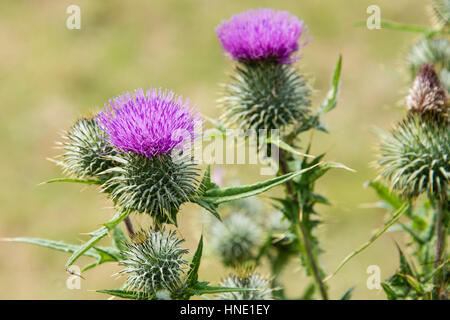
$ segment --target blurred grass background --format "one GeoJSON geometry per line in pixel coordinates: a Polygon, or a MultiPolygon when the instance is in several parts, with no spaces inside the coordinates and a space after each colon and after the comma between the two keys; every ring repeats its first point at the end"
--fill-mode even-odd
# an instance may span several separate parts
{"type": "MultiPolygon", "coordinates": [[[[325,222],[319,231],[325,251],[320,260],[327,273],[332,271],[345,256],[370,237],[372,231],[383,223],[385,213],[380,210],[362,208],[363,204],[375,201],[374,192],[363,188],[363,183],[377,174],[370,164],[375,158],[376,135],[371,132],[372,125],[386,129],[403,114],[398,106],[409,84],[402,57],[417,35],[384,30],[369,30],[364,27],[354,27],[355,22],[367,19],[366,8],[374,3],[380,6],[382,18],[406,23],[429,24],[424,7],[429,3],[419,0],[373,0],[247,1],[212,0],[108,1],[68,0],[50,1],[7,1],[0,2],[0,148],[0,237],[30,236],[61,240],[74,243],[86,238],[80,233],[92,231],[112,215],[111,204],[92,188],[66,184],[37,186],[40,182],[62,175],[59,169],[45,159],[59,154],[53,143],[60,139],[60,133],[81,116],[98,110],[109,98],[135,88],[166,87],[189,98],[209,117],[218,117],[221,112],[215,101],[219,95],[219,83],[226,81],[232,65],[223,55],[214,31],[215,27],[234,13],[251,8],[266,7],[287,10],[305,20],[314,39],[304,50],[299,66],[308,75],[316,90],[313,100],[316,106],[323,99],[329,87],[329,80],[339,53],[343,54],[342,84],[338,107],[325,118],[331,135],[316,134],[313,153],[327,152],[327,159],[341,162],[355,169],[357,173],[335,170],[322,179],[318,189],[332,201],[334,206],[321,208],[325,222]],[[66,9],[71,3],[81,7],[81,30],[68,30],[65,25],[67,17],[66,9]]],[[[119,269],[114,264],[106,264],[86,273],[80,290],[68,290],[64,284],[68,276],[64,269],[66,254],[25,244],[0,242],[0,299],[105,299],[104,295],[94,293],[95,289],[120,287],[123,280],[110,276],[119,269]]],[[[398,235],[390,234],[384,236],[345,267],[329,282],[331,298],[339,298],[350,286],[355,286],[354,299],[384,299],[384,293],[366,288],[367,267],[374,264],[380,266],[382,279],[388,277],[396,267],[398,260],[394,240],[402,241],[398,235]]],[[[187,205],[182,209],[180,227],[189,247],[194,248],[201,233],[200,212],[196,207],[187,205]]],[[[288,281],[288,294],[297,296],[309,282],[294,261],[285,276],[288,281]]],[[[201,267],[201,279],[217,282],[225,272],[214,257],[207,256],[201,267]]],[[[228,178],[238,177],[245,182],[261,181],[257,168],[226,166],[228,178]]]]}

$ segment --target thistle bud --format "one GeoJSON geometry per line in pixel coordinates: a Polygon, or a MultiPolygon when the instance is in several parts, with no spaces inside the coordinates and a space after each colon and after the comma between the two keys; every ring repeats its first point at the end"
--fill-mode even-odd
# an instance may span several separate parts
{"type": "Polygon", "coordinates": [[[450,132],[448,123],[428,121],[423,121],[422,116],[412,114],[402,121],[392,130],[391,135],[386,135],[382,137],[381,149],[381,156],[378,162],[380,169],[380,176],[388,180],[392,189],[400,194],[403,198],[412,198],[424,193],[440,196],[448,192],[450,176],[450,132]]]}
{"type": "Polygon", "coordinates": [[[185,240],[177,238],[175,232],[171,231],[166,231],[164,228],[158,231],[151,229],[148,231],[140,231],[135,234],[131,242],[127,244],[127,250],[120,253],[125,258],[119,264],[125,267],[120,273],[127,275],[126,285],[127,289],[133,290],[142,293],[145,297],[155,295],[160,299],[167,299],[170,292],[170,296],[177,296],[185,289],[185,269],[188,262],[182,258],[189,252],[179,246],[185,240]]]}
{"type": "Polygon", "coordinates": [[[114,167],[114,163],[105,155],[110,155],[114,153],[112,148],[107,142],[107,136],[99,127],[97,123],[94,119],[90,119],[82,118],[75,123],[67,132],[64,137],[64,142],[60,143],[64,151],[62,164],[64,169],[80,178],[91,177],[96,177],[102,179],[106,179],[108,175],[103,174],[104,170],[114,167]]]}
{"type": "Polygon", "coordinates": [[[424,114],[436,114],[445,115],[449,106],[448,99],[445,88],[442,86],[432,64],[424,64],[421,68],[414,82],[407,99],[407,106],[410,112],[423,115],[424,114]]]}
{"type": "Polygon", "coordinates": [[[262,232],[259,226],[248,217],[241,213],[232,213],[221,222],[217,221],[211,226],[211,234],[214,235],[212,245],[214,251],[218,253],[221,258],[223,263],[228,266],[237,266],[250,260],[254,257],[256,247],[257,247],[261,240],[261,236],[262,232]]]}
{"type": "Polygon", "coordinates": [[[242,275],[230,274],[227,278],[223,279],[220,285],[223,287],[244,288],[249,289],[255,289],[257,290],[238,292],[224,293],[218,296],[218,299],[223,300],[269,300],[273,299],[272,294],[273,289],[270,288],[270,280],[263,278],[259,273],[250,273],[252,274],[242,275]]]}

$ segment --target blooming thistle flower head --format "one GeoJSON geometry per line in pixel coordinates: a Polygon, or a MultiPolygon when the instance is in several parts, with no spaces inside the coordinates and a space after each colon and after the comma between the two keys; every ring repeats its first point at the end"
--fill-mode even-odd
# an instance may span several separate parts
{"type": "Polygon", "coordinates": [[[136,90],[134,95],[127,93],[112,99],[102,112],[98,113],[97,120],[99,125],[109,137],[108,141],[118,149],[126,152],[130,151],[150,158],[157,155],[169,154],[176,148],[183,149],[185,142],[190,142],[197,137],[195,130],[195,123],[199,118],[194,108],[190,107],[188,100],[183,101],[181,96],[177,96],[171,91],[163,91],[152,88],[145,93],[142,89],[136,90]]]}
{"type": "Polygon", "coordinates": [[[145,297],[156,295],[158,299],[162,294],[167,300],[167,292],[175,296],[183,293],[185,286],[185,268],[188,262],[182,258],[189,251],[180,247],[181,243],[185,240],[177,238],[175,232],[171,231],[166,231],[164,228],[158,231],[152,229],[138,232],[132,237],[132,241],[126,245],[128,250],[121,252],[123,259],[119,264],[125,267],[120,273],[127,275],[126,288],[142,293],[145,297]]]}
{"type": "Polygon", "coordinates": [[[64,141],[60,143],[64,152],[61,164],[65,170],[81,178],[90,177],[94,177],[102,179],[106,179],[107,175],[101,174],[106,170],[114,166],[113,161],[109,160],[105,155],[113,153],[113,148],[106,143],[107,136],[99,127],[96,121],[93,119],[82,118],[77,121],[67,132],[64,136],[64,141]]]}
{"type": "Polygon", "coordinates": [[[303,35],[307,34],[307,26],[295,16],[285,11],[277,11],[270,9],[259,9],[255,10],[249,10],[232,16],[230,20],[223,22],[216,30],[217,35],[225,51],[229,53],[233,59],[240,61],[273,60],[282,63],[293,63],[297,58],[293,56],[299,49],[307,44],[309,40],[303,40],[299,45],[299,40],[303,35]]]}
{"type": "Polygon", "coordinates": [[[266,279],[257,273],[252,273],[245,275],[241,275],[231,274],[226,278],[222,280],[220,286],[225,287],[241,288],[252,289],[257,289],[255,290],[239,292],[232,292],[220,294],[218,297],[221,300],[269,300],[273,299],[272,294],[273,289],[270,288],[270,281],[266,279]]]}
{"type": "Polygon", "coordinates": [[[125,209],[149,214],[153,216],[158,224],[170,222],[176,224],[176,215],[181,204],[187,201],[195,193],[198,173],[190,155],[180,155],[179,151],[185,151],[188,144],[198,137],[195,128],[196,122],[199,118],[194,109],[189,107],[188,101],[183,102],[181,97],[175,96],[173,92],[151,89],[144,94],[143,89],[138,89],[133,96],[128,93],[113,99],[97,117],[99,125],[109,137],[107,141],[119,151],[115,159],[119,166],[111,170],[117,174],[105,183],[104,187],[110,190],[114,200],[125,209]]]}
{"type": "Polygon", "coordinates": [[[447,94],[445,89],[442,85],[434,69],[433,65],[429,64],[424,64],[419,71],[418,75],[414,81],[413,86],[410,90],[410,94],[407,98],[407,106],[410,112],[410,113],[425,114],[434,113],[432,114],[446,115],[449,105],[447,94]]]}
{"type": "Polygon", "coordinates": [[[250,218],[241,213],[237,212],[231,214],[222,221],[224,222],[217,221],[213,224],[210,231],[213,236],[212,242],[212,246],[215,252],[219,254],[224,264],[228,266],[236,266],[246,262],[252,259],[255,252],[254,252],[261,239],[261,228],[250,218]]]}
{"type": "Polygon", "coordinates": [[[229,21],[225,21],[215,30],[224,48],[233,58],[239,62],[236,66],[236,73],[231,78],[231,82],[225,85],[224,97],[220,101],[226,110],[223,117],[227,124],[237,124],[241,129],[264,130],[280,129],[303,120],[309,111],[310,102],[309,97],[311,91],[303,77],[299,75],[291,63],[295,61],[297,51],[308,42],[304,40],[299,45],[299,38],[307,32],[307,27],[296,17],[287,12],[268,9],[260,9],[248,11],[235,15],[229,21]]]}

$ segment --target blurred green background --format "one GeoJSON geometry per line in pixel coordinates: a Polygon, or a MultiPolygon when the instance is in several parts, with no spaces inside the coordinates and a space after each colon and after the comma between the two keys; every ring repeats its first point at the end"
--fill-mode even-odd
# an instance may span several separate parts
{"type": "MultiPolygon", "coordinates": [[[[319,185],[319,190],[332,201],[333,206],[320,208],[325,222],[319,230],[325,252],[321,257],[321,263],[328,274],[347,254],[369,238],[373,231],[383,223],[386,214],[382,210],[364,208],[364,204],[375,201],[374,192],[363,188],[363,183],[377,174],[370,164],[375,158],[376,136],[371,130],[372,125],[386,129],[403,114],[399,105],[407,89],[408,79],[403,62],[404,54],[418,35],[384,30],[370,30],[353,24],[367,18],[366,8],[374,3],[380,6],[382,18],[408,23],[427,25],[426,2],[418,0],[367,0],[241,1],[220,0],[158,1],[118,0],[100,1],[84,0],[22,1],[2,0],[0,4],[0,151],[0,237],[30,236],[61,240],[75,243],[87,238],[80,233],[92,231],[112,215],[111,203],[93,189],[78,185],[58,184],[38,186],[40,182],[63,175],[59,169],[45,159],[58,154],[54,142],[78,117],[97,110],[111,97],[136,88],[167,87],[191,99],[207,117],[218,117],[221,112],[215,101],[219,96],[219,83],[226,81],[233,64],[223,56],[214,31],[215,27],[234,13],[251,8],[266,7],[287,10],[305,20],[314,39],[304,50],[299,66],[308,77],[316,90],[313,99],[316,106],[323,99],[329,87],[329,80],[339,53],[343,54],[342,84],[338,107],[325,117],[331,135],[316,134],[313,153],[327,152],[327,159],[341,162],[355,169],[356,173],[336,170],[324,177],[319,185]],[[81,30],[66,29],[66,9],[71,3],[81,7],[81,30]]],[[[65,283],[68,275],[65,271],[66,254],[25,244],[0,242],[0,298],[37,299],[103,299],[108,297],[95,293],[95,289],[120,287],[123,280],[113,275],[119,268],[112,264],[105,264],[86,273],[80,290],[68,290],[65,283]]],[[[366,288],[368,265],[379,265],[382,279],[391,275],[398,262],[394,241],[402,241],[398,234],[387,234],[345,267],[329,282],[331,298],[339,298],[350,286],[356,286],[353,298],[370,299],[384,299],[384,293],[366,288]]],[[[190,249],[194,248],[202,230],[200,212],[195,206],[187,205],[182,209],[180,227],[190,249]]],[[[287,293],[296,296],[309,282],[294,260],[284,279],[289,281],[287,293]]],[[[201,268],[201,279],[217,282],[226,272],[213,256],[206,256],[201,268]]],[[[227,178],[238,177],[246,183],[261,180],[257,168],[226,166],[227,178]]],[[[144,223],[142,218],[135,218],[135,223],[144,223]]]]}

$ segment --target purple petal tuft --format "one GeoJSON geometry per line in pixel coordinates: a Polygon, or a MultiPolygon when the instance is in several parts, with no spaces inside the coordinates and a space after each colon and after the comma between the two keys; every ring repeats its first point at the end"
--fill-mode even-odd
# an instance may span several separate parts
{"type": "Polygon", "coordinates": [[[98,114],[96,119],[100,127],[109,137],[109,143],[121,150],[126,152],[130,151],[150,157],[161,154],[168,154],[175,148],[183,148],[185,144],[197,138],[195,127],[200,118],[194,107],[190,107],[188,100],[183,101],[182,97],[176,95],[171,91],[152,88],[145,93],[142,89],[136,89],[134,96],[128,92],[109,101],[109,105],[105,103],[105,109],[98,114]]]}
{"type": "Polygon", "coordinates": [[[217,27],[216,32],[219,39],[224,49],[231,55],[233,59],[241,61],[272,59],[284,63],[291,63],[296,61],[298,56],[292,55],[311,41],[307,35],[308,31],[307,26],[295,16],[286,11],[275,11],[271,9],[258,9],[256,10],[249,10],[232,16],[230,20],[224,21],[217,27]],[[300,44],[298,39],[305,35],[300,44]]]}

